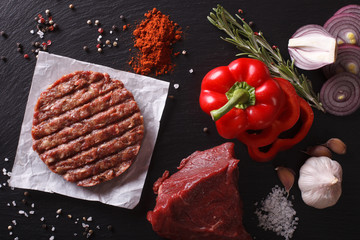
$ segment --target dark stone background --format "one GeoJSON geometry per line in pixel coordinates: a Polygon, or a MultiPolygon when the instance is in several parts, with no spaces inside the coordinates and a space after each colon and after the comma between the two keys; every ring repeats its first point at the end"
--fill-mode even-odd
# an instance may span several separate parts
{"type": "MultiPolygon", "coordinates": [[[[280,48],[284,56],[288,58],[287,49],[287,42],[291,35],[301,26],[312,23],[322,25],[338,8],[359,1],[311,0],[286,1],[282,0],[235,1],[193,0],[171,1],[162,0],[102,1],[76,1],[72,2],[67,0],[39,1],[1,0],[0,5],[0,29],[9,34],[7,39],[0,37],[0,54],[8,58],[7,62],[0,61],[0,169],[5,168],[10,171],[14,160],[21,126],[36,60],[30,52],[32,41],[41,40],[35,35],[28,33],[37,26],[33,18],[39,13],[45,14],[45,9],[50,9],[55,21],[60,27],[59,31],[45,34],[45,39],[51,39],[52,44],[49,48],[49,52],[122,70],[132,71],[127,63],[131,56],[129,50],[133,43],[131,32],[137,23],[143,19],[143,14],[155,6],[183,28],[183,40],[175,44],[175,51],[187,50],[188,56],[179,55],[174,60],[176,67],[173,73],[157,77],[171,83],[169,93],[175,99],[168,99],[161,122],[161,126],[141,200],[135,209],[129,210],[108,206],[100,203],[83,201],[59,195],[33,191],[29,191],[30,196],[24,197],[24,190],[19,189],[12,190],[4,185],[0,190],[0,239],[48,239],[52,234],[57,239],[83,239],[82,216],[94,218],[92,222],[87,222],[94,231],[92,239],[150,240],[161,239],[153,231],[146,219],[146,212],[154,207],[155,197],[152,191],[152,184],[167,169],[174,173],[180,161],[196,150],[203,150],[225,142],[217,133],[214,125],[210,118],[202,112],[198,104],[201,79],[209,70],[220,65],[226,65],[236,57],[237,49],[219,38],[225,35],[212,26],[206,18],[212,7],[221,2],[232,15],[240,8],[246,12],[242,15],[249,21],[255,21],[255,29],[261,29],[269,41],[280,48]],[[115,33],[119,40],[119,47],[110,49],[106,48],[103,54],[99,54],[96,49],[97,28],[86,25],[87,19],[99,19],[107,32],[113,24],[122,25],[119,15],[124,15],[127,23],[131,25],[128,31],[115,33]],[[19,214],[19,210],[31,210],[30,203],[35,203],[35,213],[27,218],[19,214]],[[22,43],[25,52],[30,54],[30,59],[26,60],[16,49],[16,42],[22,43]],[[17,221],[11,237],[7,228],[13,219],[17,221]],[[45,217],[45,222],[50,228],[42,230],[40,217],[45,217]],[[81,49],[85,44],[91,48],[88,54],[81,49]],[[56,211],[59,207],[64,211],[57,219],[56,211]],[[68,8],[70,3],[75,4],[75,11],[68,8]],[[18,206],[6,206],[15,200],[18,206]],[[181,84],[178,89],[174,89],[173,83],[181,84]],[[210,130],[207,134],[202,131],[205,126],[210,130]],[[112,232],[105,229],[109,225],[113,226],[112,232]],[[74,219],[68,219],[66,214],[71,214],[74,219]],[[76,218],[80,218],[79,224],[74,224],[76,218]],[[24,205],[21,200],[25,198],[28,203],[24,205]],[[51,226],[55,226],[56,230],[52,233],[51,226]],[[193,74],[188,73],[190,69],[194,70],[193,74]],[[5,163],[4,158],[10,159],[5,163]]],[[[300,240],[318,240],[359,239],[360,231],[358,227],[360,212],[360,182],[358,175],[360,164],[358,157],[360,111],[346,117],[337,117],[314,110],[315,114],[315,121],[307,137],[292,149],[278,155],[274,161],[266,163],[256,163],[250,159],[244,145],[236,141],[236,155],[241,161],[239,165],[240,171],[239,189],[244,203],[244,224],[251,235],[257,240],[282,239],[271,232],[264,231],[257,226],[254,203],[264,198],[279,181],[274,170],[277,165],[284,165],[293,168],[297,171],[307,156],[301,152],[308,146],[322,143],[332,137],[339,137],[348,144],[348,154],[333,157],[341,163],[344,173],[342,196],[336,206],[323,210],[319,210],[309,207],[303,203],[297,183],[292,190],[294,208],[300,220],[293,239],[300,240]]],[[[305,72],[313,83],[314,89],[318,92],[325,79],[320,71],[305,72]]],[[[6,182],[7,176],[0,175],[0,183],[6,182]]],[[[110,39],[114,39],[114,35],[107,35],[110,39]]]]}

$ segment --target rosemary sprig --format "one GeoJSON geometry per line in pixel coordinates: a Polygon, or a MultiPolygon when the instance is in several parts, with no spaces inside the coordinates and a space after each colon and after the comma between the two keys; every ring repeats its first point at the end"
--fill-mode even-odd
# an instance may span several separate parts
{"type": "Polygon", "coordinates": [[[273,77],[280,77],[288,80],[294,87],[299,95],[306,100],[313,107],[324,112],[325,111],[319,99],[319,95],[314,92],[310,80],[303,74],[299,74],[297,70],[294,66],[294,62],[289,60],[284,60],[281,55],[280,50],[276,47],[273,48],[266,40],[261,32],[254,32],[251,28],[240,16],[236,14],[236,17],[241,21],[242,25],[220,5],[217,5],[217,8],[213,8],[213,12],[207,17],[210,22],[219,29],[224,31],[229,37],[223,38],[222,39],[236,46],[242,53],[237,54],[237,56],[246,56],[260,60],[267,65],[273,77]]]}

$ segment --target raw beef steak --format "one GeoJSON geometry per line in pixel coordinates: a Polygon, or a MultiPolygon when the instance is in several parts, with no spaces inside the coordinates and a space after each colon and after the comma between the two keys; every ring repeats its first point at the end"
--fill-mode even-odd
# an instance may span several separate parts
{"type": "Polygon", "coordinates": [[[160,179],[155,182],[154,187],[154,191],[158,194],[155,209],[147,213],[147,218],[151,223],[155,232],[161,236],[169,239],[180,240],[251,240],[250,236],[245,230],[242,224],[242,204],[238,190],[238,169],[237,165],[240,160],[234,159],[234,143],[226,143],[205,151],[197,151],[182,161],[179,167],[179,171],[170,176],[167,170],[160,179]]]}

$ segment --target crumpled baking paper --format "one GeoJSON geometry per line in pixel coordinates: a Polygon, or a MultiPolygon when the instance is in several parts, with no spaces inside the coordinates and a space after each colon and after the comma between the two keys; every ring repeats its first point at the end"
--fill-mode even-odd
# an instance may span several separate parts
{"type": "Polygon", "coordinates": [[[106,204],[131,209],[135,207],[139,202],[150,162],[155,144],[159,128],[161,116],[165,105],[169,87],[169,83],[144,76],[118,70],[103,66],[80,61],[73,59],[44,52],[40,52],[38,56],[21,130],[19,141],[12,173],[9,184],[12,187],[36,190],[60,194],[76,198],[93,201],[99,201],[106,204]],[[31,132],[34,108],[40,94],[50,85],[62,76],[80,70],[87,70],[100,72],[109,74],[111,78],[117,79],[122,81],[127,89],[132,92],[144,118],[145,133],[141,148],[136,160],[128,170],[117,178],[90,188],[80,187],[73,183],[68,182],[61,176],[50,171],[32,148],[32,139],[31,132]]]}

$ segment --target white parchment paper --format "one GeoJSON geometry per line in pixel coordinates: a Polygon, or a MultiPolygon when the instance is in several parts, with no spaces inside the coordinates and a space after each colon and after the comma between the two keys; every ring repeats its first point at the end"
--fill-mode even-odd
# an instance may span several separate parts
{"type": "Polygon", "coordinates": [[[44,52],[40,52],[35,69],[22,126],[15,160],[9,185],[14,187],[44,191],[52,193],[53,192],[76,198],[93,201],[98,201],[107,204],[130,209],[134,208],[139,202],[159,129],[159,124],[164,107],[169,87],[169,83],[144,76],[118,70],[103,66],[80,61],[73,59],[44,52]],[[47,167],[32,148],[32,139],[31,132],[34,107],[41,92],[62,76],[80,70],[87,70],[100,72],[109,74],[111,78],[117,79],[122,81],[127,89],[132,92],[144,118],[145,133],[141,148],[136,160],[130,168],[125,173],[110,181],[88,188],[80,187],[63,179],[63,177],[52,172],[47,167]]]}

